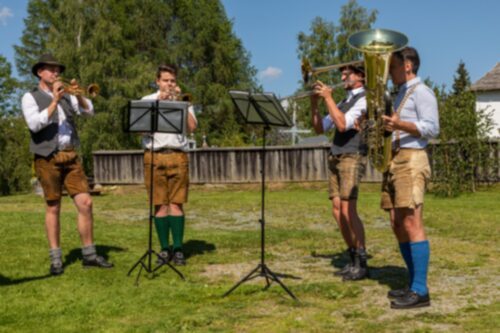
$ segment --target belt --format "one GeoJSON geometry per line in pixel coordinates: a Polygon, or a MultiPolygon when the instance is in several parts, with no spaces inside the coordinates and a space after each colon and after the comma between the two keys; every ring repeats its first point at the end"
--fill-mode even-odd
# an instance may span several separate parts
{"type": "Polygon", "coordinates": [[[397,155],[399,152],[404,150],[405,151],[419,151],[424,150],[426,149],[416,148],[406,148],[402,147],[398,149],[393,149],[392,151],[392,155],[397,155]]]}
{"type": "MultiPolygon", "coordinates": [[[[179,149],[166,148],[162,148],[162,149],[155,150],[152,152],[156,153],[165,154],[178,153],[182,153],[185,152],[179,149]]],[[[150,148],[149,150],[147,150],[145,151],[151,152],[150,148]]]]}

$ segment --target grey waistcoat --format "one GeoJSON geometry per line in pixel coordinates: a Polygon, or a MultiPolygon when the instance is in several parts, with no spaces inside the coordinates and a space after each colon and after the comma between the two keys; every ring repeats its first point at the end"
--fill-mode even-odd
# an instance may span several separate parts
{"type": "MultiPolygon", "coordinates": [[[[354,129],[343,132],[338,131],[338,129],[335,129],[334,139],[332,144],[331,151],[332,155],[337,155],[349,153],[358,153],[366,155],[367,151],[367,147],[362,134],[354,129]]],[[[346,103],[342,102],[336,107],[345,114],[348,110],[352,108],[357,101],[361,98],[365,96],[366,93],[364,91],[352,97],[350,101],[346,103]]]]}
{"type": "MultiPolygon", "coordinates": [[[[31,136],[30,149],[32,153],[46,157],[50,155],[56,151],[58,147],[58,131],[59,127],[58,122],[58,113],[56,109],[51,117],[54,120],[49,125],[37,132],[30,131],[31,136]]],[[[72,128],[72,134],[71,141],[73,145],[77,146],[79,141],[76,131],[73,117],[74,111],[71,105],[70,98],[68,95],[64,95],[60,100],[58,105],[61,106],[66,116],[67,121],[72,128]]],[[[39,112],[40,112],[48,107],[52,101],[52,97],[48,95],[36,87],[31,92],[39,108],[39,112]]]]}

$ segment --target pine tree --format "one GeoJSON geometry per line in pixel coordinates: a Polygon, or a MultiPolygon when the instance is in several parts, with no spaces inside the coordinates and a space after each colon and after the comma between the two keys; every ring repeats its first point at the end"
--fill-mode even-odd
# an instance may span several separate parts
{"type": "Polygon", "coordinates": [[[456,73],[454,76],[454,82],[452,86],[452,94],[454,95],[458,95],[464,93],[469,88],[470,88],[471,83],[469,74],[465,67],[465,63],[461,60],[456,71],[456,73]]]}

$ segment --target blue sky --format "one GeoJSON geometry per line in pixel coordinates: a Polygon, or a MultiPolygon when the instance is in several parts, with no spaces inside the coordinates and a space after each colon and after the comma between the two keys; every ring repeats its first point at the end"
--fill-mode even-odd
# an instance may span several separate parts
{"type": "MultiPolygon", "coordinates": [[[[424,78],[429,77],[436,83],[451,86],[454,74],[460,60],[464,61],[473,82],[480,78],[500,61],[500,1],[496,0],[358,0],[360,5],[370,10],[377,9],[379,13],[374,27],[391,29],[402,32],[408,36],[411,46],[415,46],[420,53],[422,65],[419,74],[424,78]]],[[[222,0],[229,18],[233,21],[234,31],[251,55],[251,62],[259,72],[258,78],[266,91],[270,91],[282,96],[293,93],[299,87],[300,73],[300,62],[297,56],[297,34],[301,31],[308,33],[311,22],[317,15],[337,24],[341,7],[348,0],[222,0]]],[[[0,0],[0,54],[4,56],[13,64],[14,60],[14,51],[12,45],[20,43],[20,38],[24,26],[23,19],[26,15],[27,0],[0,0]]]]}

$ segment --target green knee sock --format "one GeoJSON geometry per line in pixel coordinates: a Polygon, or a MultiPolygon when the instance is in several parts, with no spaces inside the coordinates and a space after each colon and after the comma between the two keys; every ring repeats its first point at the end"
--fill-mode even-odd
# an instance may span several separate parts
{"type": "Polygon", "coordinates": [[[173,243],[173,247],[174,251],[177,250],[181,250],[182,248],[184,232],[184,228],[185,220],[184,216],[170,216],[172,215],[168,216],[169,220],[170,227],[172,231],[173,243]]]}
{"type": "Polygon", "coordinates": [[[170,249],[169,248],[169,220],[168,216],[164,217],[156,217],[154,218],[156,229],[161,247],[161,251],[170,249]]]}

